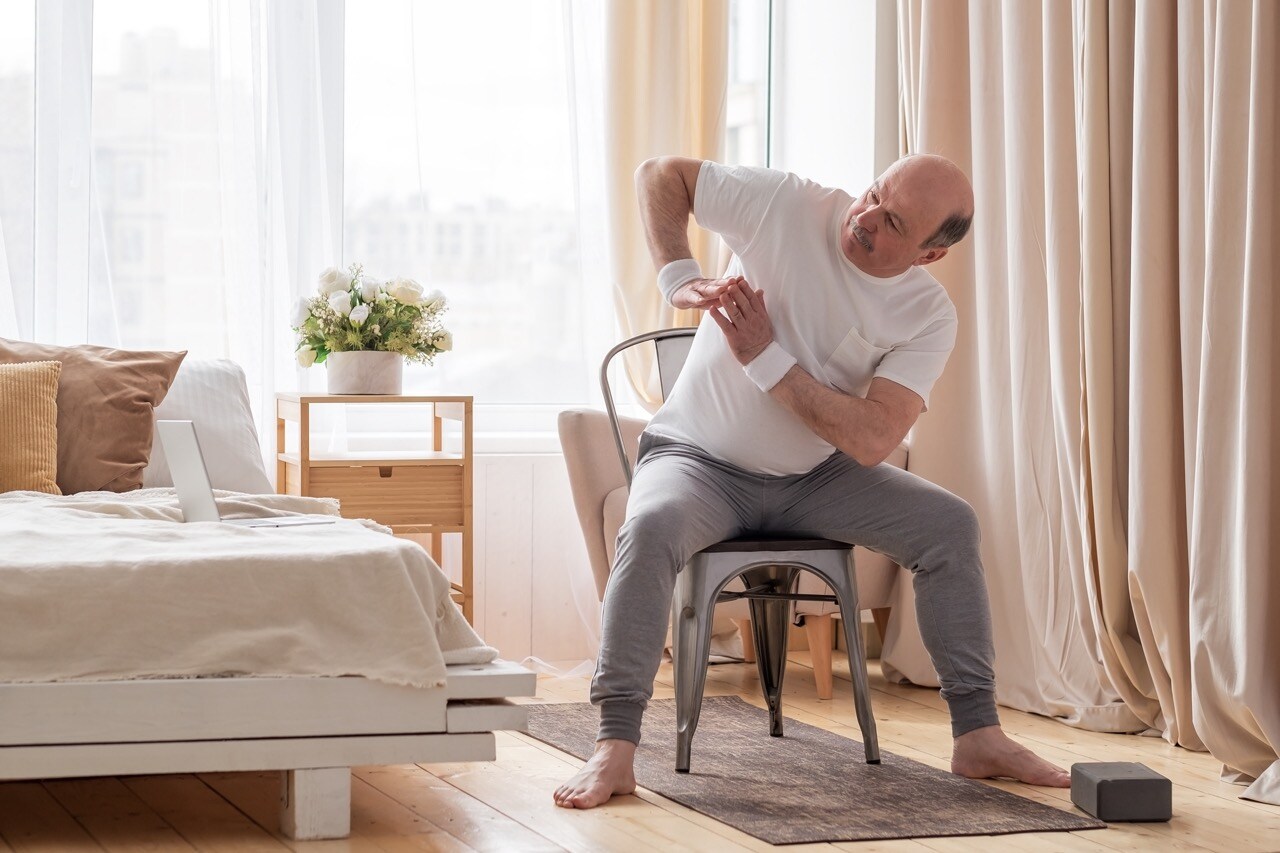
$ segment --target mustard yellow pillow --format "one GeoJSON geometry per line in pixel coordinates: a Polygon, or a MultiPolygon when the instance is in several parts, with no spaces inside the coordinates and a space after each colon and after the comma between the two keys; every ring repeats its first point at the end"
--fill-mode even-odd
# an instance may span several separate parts
{"type": "Polygon", "coordinates": [[[0,492],[20,490],[62,494],[56,482],[57,464],[57,398],[61,365],[57,360],[13,364],[0,364],[0,436],[5,437],[0,443],[0,492]]]}

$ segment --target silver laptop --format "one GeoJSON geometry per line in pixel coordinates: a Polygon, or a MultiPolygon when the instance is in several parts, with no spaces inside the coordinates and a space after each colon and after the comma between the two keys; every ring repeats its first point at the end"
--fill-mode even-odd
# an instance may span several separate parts
{"type": "Polygon", "coordinates": [[[334,523],[335,519],[310,516],[286,516],[245,519],[221,519],[193,423],[189,420],[157,420],[156,424],[183,514],[185,522],[219,521],[229,524],[248,527],[285,527],[334,523]]]}

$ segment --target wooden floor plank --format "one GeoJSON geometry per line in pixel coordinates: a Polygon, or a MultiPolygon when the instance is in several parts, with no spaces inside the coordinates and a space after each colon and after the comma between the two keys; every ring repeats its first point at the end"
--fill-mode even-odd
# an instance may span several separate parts
{"type": "Polygon", "coordinates": [[[252,820],[256,824],[290,849],[319,853],[364,853],[383,849],[376,844],[354,833],[349,839],[300,842],[285,838],[280,829],[279,818],[281,784],[281,773],[272,771],[255,772],[215,773],[198,774],[201,780],[252,820]]]}
{"type": "Polygon", "coordinates": [[[206,782],[248,815],[261,827],[286,846],[301,851],[327,853],[340,851],[398,853],[405,851],[468,851],[472,848],[360,779],[352,778],[351,835],[348,839],[300,842],[285,838],[279,827],[279,773],[203,774],[206,782]]]}
{"type": "Polygon", "coordinates": [[[8,782],[0,784],[0,833],[9,848],[15,851],[95,850],[101,848],[67,810],[38,782],[8,782]]]}
{"type": "Polygon", "coordinates": [[[593,851],[603,850],[634,851],[660,849],[675,851],[721,850],[732,851],[751,849],[658,807],[638,796],[619,797],[598,808],[585,811],[567,810],[555,806],[550,795],[566,777],[565,771],[581,764],[574,759],[560,760],[509,734],[500,735],[498,762],[487,763],[423,765],[435,776],[501,811],[506,816],[551,838],[570,850],[593,851]]]}
{"type": "Polygon", "coordinates": [[[832,845],[835,849],[852,853],[922,853],[928,849],[914,839],[900,839],[898,840],[878,840],[862,842],[839,842],[832,845]]]}
{"type": "Polygon", "coordinates": [[[170,850],[190,850],[194,848],[153,810],[142,801],[117,778],[100,777],[96,778],[52,780],[42,783],[49,792],[88,832],[101,847],[108,851],[170,850]]]}
{"type": "Polygon", "coordinates": [[[1107,849],[1083,837],[1066,832],[1046,832],[1042,833],[1021,833],[1006,835],[919,839],[920,844],[926,849],[938,853],[970,853],[976,850],[995,853],[1002,851],[1060,851],[1067,853],[1102,853],[1107,849]]]}
{"type": "Polygon", "coordinates": [[[474,849],[362,780],[353,777],[351,811],[352,837],[368,840],[387,853],[407,853],[411,851],[440,851],[444,853],[467,853],[474,849]]]}
{"type": "Polygon", "coordinates": [[[494,808],[413,765],[356,768],[356,778],[395,800],[416,814],[477,851],[560,851],[564,848],[532,830],[510,819],[494,808]]]}
{"type": "Polygon", "coordinates": [[[194,775],[121,777],[122,783],[193,846],[202,851],[245,853],[280,851],[286,849],[280,841],[272,836],[194,775]]]}

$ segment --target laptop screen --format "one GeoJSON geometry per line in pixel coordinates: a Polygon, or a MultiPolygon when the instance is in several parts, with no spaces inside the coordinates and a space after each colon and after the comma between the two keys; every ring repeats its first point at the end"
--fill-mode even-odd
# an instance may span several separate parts
{"type": "Polygon", "coordinates": [[[156,425],[166,456],[185,522],[219,521],[220,517],[206,469],[193,422],[189,420],[157,420],[156,425]]]}

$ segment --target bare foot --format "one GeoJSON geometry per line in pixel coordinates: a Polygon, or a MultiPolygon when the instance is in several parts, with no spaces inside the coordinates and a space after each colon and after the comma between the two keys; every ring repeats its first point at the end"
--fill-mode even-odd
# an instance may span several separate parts
{"type": "Polygon", "coordinates": [[[636,744],[621,739],[608,739],[597,742],[595,752],[582,769],[563,785],[556,789],[553,796],[556,805],[566,808],[589,809],[606,802],[615,795],[635,792],[636,784],[633,769],[636,744]]]}
{"type": "Polygon", "coordinates": [[[1071,787],[1070,774],[1046,761],[1008,737],[999,726],[995,725],[972,730],[955,739],[953,751],[952,773],[970,778],[986,778],[1005,777],[1035,785],[1064,788],[1071,787]]]}

